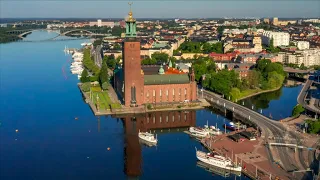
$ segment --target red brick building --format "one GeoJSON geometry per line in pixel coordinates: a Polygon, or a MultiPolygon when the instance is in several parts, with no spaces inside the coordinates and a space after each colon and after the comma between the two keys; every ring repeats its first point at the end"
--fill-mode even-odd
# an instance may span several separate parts
{"type": "Polygon", "coordinates": [[[193,101],[197,99],[196,85],[194,71],[192,70],[188,73],[184,73],[176,69],[172,68],[171,61],[167,67],[163,68],[162,65],[155,68],[141,67],[140,48],[140,41],[136,37],[136,21],[132,16],[132,12],[130,12],[129,16],[126,20],[126,37],[123,43],[123,68],[117,68],[114,73],[114,87],[117,92],[122,98],[125,106],[139,106],[144,104],[153,103],[181,102],[186,100],[193,101]]]}
{"type": "Polygon", "coordinates": [[[215,62],[216,61],[230,61],[236,58],[238,54],[237,52],[227,53],[224,54],[212,52],[212,53],[209,54],[209,57],[213,58],[215,62]]]}

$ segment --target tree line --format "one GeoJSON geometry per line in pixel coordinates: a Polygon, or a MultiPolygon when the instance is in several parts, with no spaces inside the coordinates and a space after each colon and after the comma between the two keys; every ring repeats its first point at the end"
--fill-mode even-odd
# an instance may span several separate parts
{"type": "Polygon", "coordinates": [[[256,65],[252,69],[248,71],[248,76],[244,78],[240,78],[238,73],[234,70],[228,70],[227,68],[220,70],[217,69],[213,60],[208,57],[198,57],[198,58],[193,65],[195,72],[195,77],[197,81],[201,83],[203,87],[217,93],[222,94],[226,96],[230,96],[231,100],[235,101],[240,98],[243,97],[246,92],[252,90],[265,90],[274,89],[280,87],[285,79],[286,75],[281,64],[277,63],[272,63],[270,60],[266,59],[259,60],[256,65]]]}
{"type": "Polygon", "coordinates": [[[212,44],[205,42],[195,42],[188,40],[186,41],[180,45],[177,51],[175,51],[175,54],[179,53],[177,52],[186,53],[205,53],[205,54],[213,52],[219,53],[223,53],[223,43],[221,42],[214,43],[212,44]]]}

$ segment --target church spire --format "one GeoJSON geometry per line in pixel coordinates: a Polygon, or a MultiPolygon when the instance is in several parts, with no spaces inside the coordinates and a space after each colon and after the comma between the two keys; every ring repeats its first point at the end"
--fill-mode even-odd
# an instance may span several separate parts
{"type": "Polygon", "coordinates": [[[133,15],[131,7],[133,3],[132,2],[130,3],[129,1],[130,10],[128,14],[128,17],[126,19],[126,37],[136,37],[136,21],[133,17],[133,15]]]}

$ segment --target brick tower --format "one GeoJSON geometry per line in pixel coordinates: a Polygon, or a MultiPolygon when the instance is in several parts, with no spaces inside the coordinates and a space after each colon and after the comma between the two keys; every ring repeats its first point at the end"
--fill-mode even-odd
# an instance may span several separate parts
{"type": "Polygon", "coordinates": [[[131,6],[130,9],[129,15],[126,19],[126,36],[123,42],[123,50],[122,48],[123,56],[122,54],[123,60],[124,86],[124,100],[125,106],[137,106],[143,104],[143,91],[144,83],[143,74],[141,70],[140,47],[140,41],[136,37],[136,20],[132,16],[131,6]]]}

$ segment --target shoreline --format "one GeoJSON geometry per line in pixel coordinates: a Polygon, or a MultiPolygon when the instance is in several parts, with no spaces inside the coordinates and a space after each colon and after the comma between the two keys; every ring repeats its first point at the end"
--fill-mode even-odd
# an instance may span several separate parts
{"type": "Polygon", "coordinates": [[[82,83],[78,83],[77,85],[84,98],[86,105],[87,103],[95,116],[110,115],[130,114],[140,114],[152,112],[163,111],[177,111],[194,110],[203,109],[211,105],[204,99],[199,99],[199,105],[195,106],[190,106],[186,105],[182,107],[178,108],[178,107],[165,108],[161,109],[147,109],[146,106],[142,105],[138,107],[125,107],[122,105],[121,104],[122,108],[120,109],[113,109],[115,110],[109,109],[103,110],[103,112],[99,112],[96,107],[94,103],[90,100],[90,98],[86,92],[82,91],[81,86],[82,83]]]}
{"type": "Polygon", "coordinates": [[[271,92],[276,91],[282,88],[284,86],[282,85],[278,87],[273,89],[265,90],[254,93],[246,96],[239,99],[238,100],[238,101],[246,99],[250,97],[251,97],[261,94],[271,92]]]}

